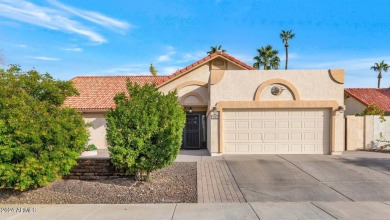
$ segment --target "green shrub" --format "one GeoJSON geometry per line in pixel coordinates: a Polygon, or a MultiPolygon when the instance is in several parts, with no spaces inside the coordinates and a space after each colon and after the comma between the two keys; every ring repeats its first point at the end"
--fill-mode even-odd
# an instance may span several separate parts
{"type": "Polygon", "coordinates": [[[87,151],[93,151],[98,150],[96,146],[93,144],[89,144],[91,145],[87,145],[84,150],[87,151]]]}
{"type": "Polygon", "coordinates": [[[358,116],[373,115],[378,115],[380,117],[381,121],[381,122],[386,121],[384,117],[384,110],[383,110],[376,105],[374,104],[369,105],[361,114],[358,114],[358,116]]]}
{"type": "Polygon", "coordinates": [[[176,91],[165,95],[158,91],[154,85],[147,85],[141,86],[128,82],[127,88],[131,98],[127,98],[124,93],[116,95],[114,99],[116,107],[107,113],[107,139],[110,146],[109,150],[112,163],[119,168],[126,169],[128,173],[136,173],[136,180],[148,180],[151,171],[171,165],[175,159],[180,149],[182,141],[182,133],[185,123],[185,114],[178,100],[176,91]]]}
{"type": "Polygon", "coordinates": [[[88,133],[86,129],[84,120],[76,110],[68,108],[60,108],[67,96],[75,95],[77,92],[70,82],[54,80],[49,74],[40,75],[35,69],[23,74],[18,66],[11,66],[8,70],[0,69],[0,188],[9,187],[22,191],[29,188],[43,186],[69,173],[72,166],[76,164],[76,159],[83,150],[88,138],[88,133]]]}

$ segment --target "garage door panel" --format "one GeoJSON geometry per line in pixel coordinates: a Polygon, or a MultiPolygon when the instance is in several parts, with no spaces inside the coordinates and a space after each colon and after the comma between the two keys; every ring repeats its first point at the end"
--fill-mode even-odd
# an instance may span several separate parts
{"type": "Polygon", "coordinates": [[[289,141],[289,133],[287,132],[279,132],[281,133],[277,133],[277,140],[282,141],[289,141]]]}
{"type": "Polygon", "coordinates": [[[301,141],[302,139],[302,133],[290,133],[290,140],[293,141],[301,141]]]}
{"type": "Polygon", "coordinates": [[[297,153],[303,152],[302,151],[302,145],[300,144],[291,144],[290,147],[290,152],[297,153]]]}
{"type": "Polygon", "coordinates": [[[277,122],[277,128],[281,129],[288,128],[289,128],[289,122],[287,121],[281,121],[277,122]]]}
{"type": "Polygon", "coordinates": [[[317,125],[316,121],[305,121],[304,124],[304,128],[307,128],[312,129],[317,128],[316,123],[317,125]]]}
{"type": "Polygon", "coordinates": [[[264,128],[267,128],[265,129],[270,128],[276,128],[276,122],[274,121],[267,121],[265,122],[264,123],[264,128]]]}
{"type": "Polygon", "coordinates": [[[230,142],[231,141],[235,141],[236,139],[236,133],[225,133],[224,136],[225,141],[230,142]]]}
{"type": "Polygon", "coordinates": [[[253,153],[260,154],[328,154],[330,141],[329,137],[330,129],[329,127],[330,111],[325,109],[264,109],[262,110],[230,110],[224,111],[223,118],[223,136],[225,153],[232,153],[249,154],[253,153]]]}
{"type": "Polygon", "coordinates": [[[276,133],[264,133],[264,140],[263,138],[264,142],[271,141],[275,141],[276,139],[276,133]]]}
{"type": "Polygon", "coordinates": [[[277,152],[281,152],[279,153],[284,152],[286,153],[289,152],[288,148],[289,150],[289,145],[287,144],[277,144],[277,152]]]}
{"type": "Polygon", "coordinates": [[[276,145],[274,144],[264,144],[264,151],[262,152],[267,153],[273,153],[271,154],[277,153],[276,149],[276,145]]]}
{"type": "Polygon", "coordinates": [[[227,143],[223,146],[225,146],[225,153],[234,153],[236,152],[235,145],[236,144],[227,143]]]}
{"type": "Polygon", "coordinates": [[[223,115],[224,119],[236,119],[236,112],[232,112],[226,111],[223,115]]]}
{"type": "Polygon", "coordinates": [[[262,153],[263,149],[263,148],[262,144],[251,144],[251,152],[258,153],[262,153]]]}
{"type": "Polygon", "coordinates": [[[302,121],[292,121],[290,127],[294,129],[301,129],[302,127],[302,121]]]}
{"type": "Polygon", "coordinates": [[[260,119],[264,117],[264,113],[262,112],[257,111],[253,111],[251,112],[250,113],[250,118],[253,119],[260,119]]]}
{"type": "Polygon", "coordinates": [[[263,128],[263,123],[260,121],[252,121],[251,124],[251,128],[255,129],[258,128],[263,128]]]}
{"type": "Polygon", "coordinates": [[[309,133],[304,133],[304,140],[307,141],[315,141],[316,139],[316,133],[311,133],[307,132],[309,133]]]}
{"type": "Polygon", "coordinates": [[[262,133],[252,133],[251,135],[251,139],[249,140],[254,141],[261,141],[262,139],[262,133]]]}
{"type": "Polygon", "coordinates": [[[277,113],[276,111],[276,116],[280,117],[279,118],[283,117],[287,117],[291,115],[290,114],[289,111],[278,111],[277,113]]]}
{"type": "Polygon", "coordinates": [[[240,141],[249,141],[250,140],[249,137],[249,133],[239,133],[237,136],[237,140],[240,141]]]}
{"type": "Polygon", "coordinates": [[[240,129],[249,129],[249,121],[240,121],[237,123],[237,127],[240,129]]]}

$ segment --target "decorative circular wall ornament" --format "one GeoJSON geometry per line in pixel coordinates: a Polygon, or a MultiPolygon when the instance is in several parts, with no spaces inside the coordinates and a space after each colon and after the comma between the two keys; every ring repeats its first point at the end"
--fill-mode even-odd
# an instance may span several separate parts
{"type": "Polygon", "coordinates": [[[281,86],[275,85],[277,86],[273,86],[271,89],[271,93],[276,96],[281,94],[281,93],[286,89],[281,86]]]}

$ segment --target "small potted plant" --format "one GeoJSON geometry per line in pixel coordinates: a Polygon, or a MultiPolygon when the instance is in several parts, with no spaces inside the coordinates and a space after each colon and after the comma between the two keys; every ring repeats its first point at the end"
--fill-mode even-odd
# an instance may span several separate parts
{"type": "Polygon", "coordinates": [[[84,150],[81,154],[81,156],[93,156],[97,155],[97,147],[93,144],[89,144],[91,145],[87,145],[84,150]]]}

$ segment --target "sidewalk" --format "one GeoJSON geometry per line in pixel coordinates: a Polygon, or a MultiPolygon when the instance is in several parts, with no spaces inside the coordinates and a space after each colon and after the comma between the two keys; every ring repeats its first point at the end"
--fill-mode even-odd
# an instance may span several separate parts
{"type": "Polygon", "coordinates": [[[281,203],[235,203],[171,204],[141,204],[109,205],[92,205],[88,204],[66,205],[0,205],[0,219],[5,220],[16,220],[23,219],[40,220],[45,219],[68,220],[79,219],[90,220],[111,219],[109,220],[124,219],[130,219],[139,220],[150,219],[165,220],[178,219],[193,220],[210,219],[214,220],[255,219],[390,219],[390,202],[304,202],[292,203],[285,202],[281,203]]]}

